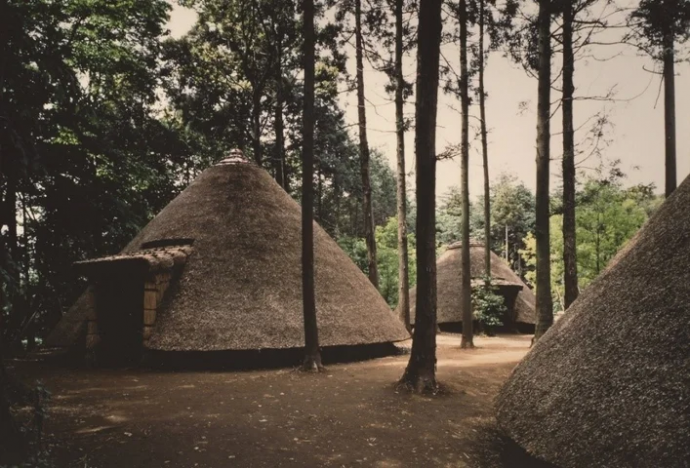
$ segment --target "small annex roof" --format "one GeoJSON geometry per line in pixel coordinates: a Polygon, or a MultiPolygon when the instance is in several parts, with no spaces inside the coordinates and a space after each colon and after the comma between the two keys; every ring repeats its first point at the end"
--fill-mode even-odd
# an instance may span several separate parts
{"type": "Polygon", "coordinates": [[[191,245],[173,245],[159,247],[147,248],[131,253],[125,253],[93,259],[76,262],[74,265],[77,272],[87,274],[100,272],[115,267],[133,268],[150,273],[183,266],[192,251],[191,245]]]}

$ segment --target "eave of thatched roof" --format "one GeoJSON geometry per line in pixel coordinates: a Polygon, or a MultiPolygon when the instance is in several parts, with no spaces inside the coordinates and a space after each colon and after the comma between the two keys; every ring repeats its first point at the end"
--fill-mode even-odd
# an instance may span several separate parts
{"type": "Polygon", "coordinates": [[[497,420],[509,436],[534,455],[564,468],[590,467],[690,467],[690,284],[687,280],[690,262],[690,179],[686,179],[623,250],[540,340],[516,368],[497,398],[497,420]]]}
{"type": "Polygon", "coordinates": [[[107,272],[111,270],[121,270],[134,269],[142,271],[144,273],[151,273],[183,266],[192,250],[192,247],[187,245],[174,245],[155,248],[147,248],[132,252],[75,262],[74,267],[77,273],[86,275],[107,272]]]}
{"type": "MultiPolygon", "coordinates": [[[[178,279],[171,284],[158,314],[153,332],[145,346],[155,350],[182,351],[230,350],[302,347],[304,343],[301,288],[301,213],[299,205],[262,169],[247,161],[227,160],[221,164],[207,169],[140,232],[120,255],[137,257],[142,248],[162,243],[167,239],[194,239],[193,249],[178,279]]],[[[317,315],[320,343],[324,346],[358,345],[398,341],[410,337],[404,327],[366,277],[328,234],[315,223],[315,272],[317,315]]],[[[80,298],[47,341],[52,346],[68,346],[75,341],[86,314],[85,301],[80,298]]]]}

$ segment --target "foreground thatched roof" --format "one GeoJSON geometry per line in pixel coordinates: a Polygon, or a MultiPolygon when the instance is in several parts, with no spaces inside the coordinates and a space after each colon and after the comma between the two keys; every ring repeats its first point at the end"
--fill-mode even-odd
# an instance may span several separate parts
{"type": "Polygon", "coordinates": [[[690,179],[686,179],[599,278],[589,286],[558,322],[545,334],[517,367],[499,395],[497,402],[497,419],[507,434],[530,452],[563,468],[598,467],[680,468],[690,466],[690,284],[688,277],[690,260],[690,179]]]}
{"type": "MultiPolygon", "coordinates": [[[[194,242],[179,279],[171,288],[156,321],[154,330],[146,345],[149,349],[186,351],[209,350],[235,350],[302,347],[303,335],[301,264],[301,211],[299,205],[262,169],[249,162],[234,162],[209,168],[152,220],[121,253],[126,256],[135,256],[143,248],[167,239],[177,239],[187,244],[194,242]]],[[[399,341],[409,336],[404,327],[366,277],[323,229],[315,225],[316,302],[320,341],[323,346],[355,345],[399,341]]],[[[83,295],[59,324],[47,341],[51,346],[69,346],[77,340],[87,314],[86,299],[83,295]]],[[[123,260],[118,257],[102,259],[98,264],[123,260]]]]}
{"type": "MultiPolygon", "coordinates": [[[[462,305],[461,286],[461,242],[450,245],[437,261],[437,323],[453,323],[462,321],[461,310],[462,305]]],[[[522,290],[518,294],[515,303],[515,321],[527,324],[535,324],[535,296],[526,284],[515,274],[504,260],[491,251],[491,258],[492,276],[495,284],[521,286],[522,290]]],[[[484,276],[484,262],[485,248],[483,244],[474,240],[470,244],[470,269],[473,281],[484,276]]],[[[416,287],[410,290],[411,323],[414,323],[415,311],[416,287]]]]}

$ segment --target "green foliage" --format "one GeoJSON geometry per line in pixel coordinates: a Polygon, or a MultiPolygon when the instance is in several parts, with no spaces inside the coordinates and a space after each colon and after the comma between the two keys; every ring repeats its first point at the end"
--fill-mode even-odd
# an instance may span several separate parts
{"type": "MultiPolygon", "coordinates": [[[[600,171],[586,179],[576,195],[577,256],[579,288],[584,289],[603,271],[609,262],[616,254],[641,227],[662,200],[654,194],[654,185],[640,185],[624,188],[621,183],[625,176],[615,166],[607,175],[600,171]]],[[[551,254],[551,281],[555,311],[562,310],[564,289],[563,280],[564,269],[562,255],[563,248],[562,227],[562,216],[558,214],[551,217],[550,222],[551,254]]],[[[536,244],[534,236],[530,232],[525,239],[525,247],[520,252],[529,270],[525,275],[530,284],[535,284],[536,244]]]]}
{"type": "MultiPolygon", "coordinates": [[[[279,150],[274,128],[277,107],[281,109],[284,122],[283,148],[288,191],[299,200],[301,171],[301,41],[297,2],[269,0],[250,2],[211,0],[189,0],[182,3],[198,10],[198,23],[181,39],[169,39],[165,30],[170,4],[164,0],[132,0],[117,2],[102,0],[11,0],[0,3],[0,44],[3,66],[0,70],[0,143],[3,153],[0,193],[2,240],[11,253],[0,265],[6,302],[0,309],[7,334],[16,339],[30,316],[36,318],[28,330],[40,336],[53,325],[84,289],[71,270],[74,261],[116,253],[158,212],[199,173],[234,147],[243,148],[248,155],[262,154],[262,164],[268,171],[276,171],[279,150]]],[[[315,185],[317,189],[316,218],[333,236],[362,237],[361,186],[357,148],[348,132],[340,102],[338,83],[343,79],[344,59],[338,39],[341,27],[319,20],[316,74],[315,185]]],[[[373,152],[371,169],[376,223],[382,226],[395,211],[395,179],[383,156],[373,152]]]]}
{"type": "Polygon", "coordinates": [[[664,38],[667,34],[674,43],[682,43],[690,39],[690,0],[641,0],[637,8],[630,15],[630,24],[633,36],[635,36],[640,46],[653,56],[661,60],[664,46],[664,38]]]}
{"type": "Polygon", "coordinates": [[[346,236],[343,236],[337,239],[337,242],[341,248],[345,251],[350,258],[360,269],[366,276],[368,273],[367,249],[365,241],[363,238],[359,238],[346,236]]]}
{"type": "Polygon", "coordinates": [[[507,309],[505,305],[503,296],[497,294],[497,288],[492,283],[491,277],[483,277],[480,285],[473,287],[472,292],[472,304],[475,319],[479,321],[490,335],[494,328],[503,325],[502,319],[507,309]]]}
{"type": "Polygon", "coordinates": [[[103,0],[29,1],[3,1],[0,14],[3,66],[0,72],[0,146],[4,150],[0,186],[3,208],[4,241],[11,255],[1,267],[6,273],[5,292],[9,300],[5,311],[7,332],[15,331],[37,311],[36,327],[51,326],[82,289],[74,279],[71,262],[87,257],[115,252],[136,233],[140,226],[179,190],[176,160],[182,145],[174,131],[155,115],[161,39],[170,6],[163,0],[134,0],[119,3],[103,0]]]}
{"type": "MultiPolygon", "coordinates": [[[[397,239],[397,234],[398,224],[397,215],[389,218],[387,223],[383,226],[378,226],[376,230],[377,252],[377,262],[379,273],[379,290],[389,305],[393,308],[397,306],[399,298],[398,296],[399,292],[398,288],[399,280],[399,255],[397,239]]],[[[414,234],[408,233],[408,269],[410,289],[416,284],[417,273],[416,266],[416,238],[414,234]]]]}
{"type": "MultiPolygon", "coordinates": [[[[437,243],[441,245],[449,245],[461,240],[462,202],[460,188],[454,185],[443,197],[442,202],[437,211],[437,243]]],[[[483,226],[483,196],[470,205],[470,237],[473,238],[483,239],[484,235],[483,226]]]]}
{"type": "MultiPolygon", "coordinates": [[[[379,291],[391,308],[396,308],[398,301],[398,272],[398,264],[399,260],[397,238],[397,217],[389,217],[385,225],[376,227],[377,255],[377,264],[379,271],[379,291]]],[[[353,261],[366,275],[368,271],[367,252],[364,238],[349,237],[345,236],[338,239],[338,243],[353,261]]],[[[416,239],[414,234],[408,234],[409,276],[410,288],[416,284],[416,239]]]]}
{"type": "MultiPolygon", "coordinates": [[[[528,233],[533,231],[535,219],[535,199],[533,193],[513,176],[501,174],[492,183],[490,189],[491,207],[491,238],[488,243],[493,251],[503,256],[506,248],[506,226],[508,231],[508,251],[509,263],[514,270],[519,271],[523,269],[524,265],[518,251],[524,247],[523,240],[528,233]]],[[[460,240],[460,229],[462,216],[461,199],[459,187],[452,187],[444,196],[437,213],[437,240],[440,245],[449,245],[460,240]]],[[[483,196],[478,196],[470,206],[470,237],[476,239],[485,241],[484,228],[483,196]]]]}

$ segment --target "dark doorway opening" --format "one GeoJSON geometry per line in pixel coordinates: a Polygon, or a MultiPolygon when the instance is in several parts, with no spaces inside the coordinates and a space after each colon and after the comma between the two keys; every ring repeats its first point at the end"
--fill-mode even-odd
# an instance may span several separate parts
{"type": "Polygon", "coordinates": [[[143,279],[135,275],[112,275],[99,280],[95,288],[95,303],[100,342],[96,350],[96,355],[99,365],[110,366],[123,366],[137,364],[141,358],[143,347],[143,311],[144,289],[143,279]]]}

